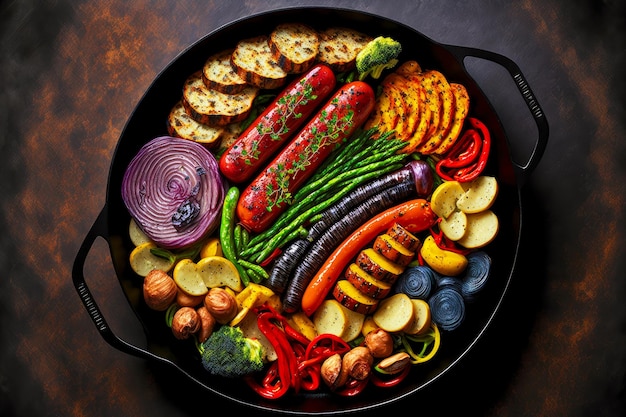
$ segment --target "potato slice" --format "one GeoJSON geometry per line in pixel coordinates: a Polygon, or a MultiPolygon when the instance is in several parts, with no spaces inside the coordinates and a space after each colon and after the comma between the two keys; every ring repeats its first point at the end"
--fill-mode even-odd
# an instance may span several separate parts
{"type": "Polygon", "coordinates": [[[173,273],[173,278],[181,290],[192,296],[197,296],[204,295],[208,292],[208,288],[198,271],[197,266],[191,259],[183,259],[176,264],[173,273]]]}
{"type": "Polygon", "coordinates": [[[444,219],[449,217],[457,208],[457,200],[466,192],[458,181],[445,181],[435,189],[431,197],[431,209],[436,215],[444,219]]]}
{"type": "Polygon", "coordinates": [[[401,331],[409,325],[414,316],[414,306],[407,294],[402,293],[398,293],[381,301],[377,309],[373,315],[374,322],[381,328],[389,332],[397,332],[401,331]]]}
{"type": "Polygon", "coordinates": [[[497,234],[499,229],[499,222],[498,218],[492,210],[485,210],[478,213],[467,214],[467,230],[464,236],[460,239],[457,242],[464,247],[470,249],[479,248],[485,246],[493,241],[497,234]]]}
{"type": "Polygon", "coordinates": [[[407,327],[402,330],[408,334],[415,335],[422,334],[430,328],[431,321],[431,317],[430,308],[428,304],[425,300],[419,299],[411,299],[414,309],[414,316],[413,318],[407,327]]]}
{"type": "Polygon", "coordinates": [[[129,236],[132,242],[135,246],[139,246],[145,243],[151,242],[151,239],[146,235],[133,218],[131,218],[129,226],[129,236]]]}
{"type": "Polygon", "coordinates": [[[467,228],[467,215],[462,211],[456,211],[452,212],[452,214],[446,218],[442,218],[439,224],[439,227],[446,237],[453,241],[456,241],[460,239],[465,235],[467,228]]]}
{"type": "Polygon", "coordinates": [[[313,322],[317,332],[319,334],[329,333],[341,337],[345,330],[347,325],[347,318],[343,307],[336,299],[326,299],[316,311],[313,317],[313,322]]]}
{"type": "Polygon", "coordinates": [[[360,335],[363,325],[365,319],[365,315],[361,313],[351,310],[344,306],[342,306],[345,315],[347,320],[346,326],[341,336],[344,341],[349,342],[355,339],[360,335]]]}
{"type": "Polygon", "coordinates": [[[429,73],[432,79],[432,84],[439,96],[440,106],[440,119],[436,129],[427,143],[421,147],[423,153],[430,154],[435,152],[443,142],[444,139],[448,131],[451,127],[453,118],[455,101],[455,97],[445,76],[439,71],[431,70],[429,73]]]}
{"type": "Polygon", "coordinates": [[[427,135],[427,139],[417,150],[423,154],[432,154],[442,141],[444,137],[440,130],[445,128],[446,119],[445,116],[450,113],[446,109],[450,110],[450,103],[445,103],[444,100],[451,100],[451,91],[449,91],[448,84],[444,77],[437,71],[432,70],[422,73],[422,85],[426,92],[427,102],[431,110],[431,123],[427,135]],[[450,94],[445,96],[440,93],[446,89],[450,94]],[[441,84],[445,81],[445,85],[441,84]]]}
{"type": "Polygon", "coordinates": [[[461,186],[465,191],[459,198],[456,204],[458,209],[459,209],[466,213],[477,213],[489,209],[492,205],[496,198],[499,190],[496,178],[491,176],[481,176],[468,183],[462,183],[461,186]]]}
{"type": "Polygon", "coordinates": [[[129,257],[129,262],[132,270],[137,274],[144,277],[153,269],[158,269],[166,272],[170,271],[174,264],[173,260],[166,259],[162,257],[152,254],[151,250],[157,248],[157,246],[154,242],[148,241],[134,248],[129,257]]]}
{"type": "Polygon", "coordinates": [[[229,260],[221,256],[209,256],[198,260],[197,269],[199,274],[208,288],[223,287],[228,287],[237,292],[242,291],[243,287],[239,274],[234,264],[229,260]]]}

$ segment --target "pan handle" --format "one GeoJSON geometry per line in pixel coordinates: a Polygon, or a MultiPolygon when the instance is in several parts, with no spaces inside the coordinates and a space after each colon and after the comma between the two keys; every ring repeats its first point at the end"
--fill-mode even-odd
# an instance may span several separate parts
{"type": "Polygon", "coordinates": [[[79,249],[73,265],[72,274],[73,281],[75,288],[97,329],[100,333],[104,340],[117,349],[123,352],[142,358],[158,360],[170,364],[172,363],[146,350],[129,343],[115,335],[107,323],[89,289],[85,281],[84,272],[84,267],[86,259],[95,241],[98,237],[102,237],[106,239],[109,244],[106,231],[107,221],[107,207],[105,206],[92,226],[79,249]]]}
{"type": "Polygon", "coordinates": [[[497,63],[506,69],[513,79],[529,109],[538,129],[538,137],[534,147],[526,163],[522,165],[516,162],[513,162],[517,168],[521,179],[520,183],[524,183],[527,178],[535,169],[542,157],[548,142],[549,130],[548,122],[540,105],[522,72],[518,65],[508,57],[497,53],[476,48],[450,45],[446,45],[462,64],[465,58],[469,56],[484,59],[497,63]]]}

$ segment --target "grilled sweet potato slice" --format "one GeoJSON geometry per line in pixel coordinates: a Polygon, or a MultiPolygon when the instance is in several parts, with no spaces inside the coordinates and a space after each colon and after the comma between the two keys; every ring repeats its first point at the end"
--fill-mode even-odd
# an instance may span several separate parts
{"type": "Polygon", "coordinates": [[[376,310],[376,309],[380,301],[366,295],[357,289],[352,283],[345,279],[341,279],[336,282],[333,291],[333,296],[340,304],[349,309],[358,313],[365,314],[369,314],[376,310]]]}
{"type": "Polygon", "coordinates": [[[388,283],[393,283],[402,272],[403,272],[404,268],[386,258],[372,248],[367,248],[369,249],[362,250],[357,257],[355,263],[375,278],[388,283]]]}
{"type": "Polygon", "coordinates": [[[454,96],[454,110],[450,126],[441,143],[434,152],[436,154],[442,155],[446,153],[456,141],[458,138],[462,129],[464,122],[469,111],[470,102],[469,95],[466,89],[462,84],[454,83],[450,83],[450,89],[454,96]]]}
{"type": "Polygon", "coordinates": [[[345,272],[345,278],[350,282],[362,293],[374,299],[381,299],[387,296],[391,289],[391,284],[385,282],[377,279],[372,276],[356,264],[352,263],[345,272]]]}
{"type": "Polygon", "coordinates": [[[402,244],[394,239],[390,234],[382,234],[376,238],[373,245],[373,249],[391,261],[401,266],[406,266],[413,260],[415,253],[402,246],[402,244]]]}

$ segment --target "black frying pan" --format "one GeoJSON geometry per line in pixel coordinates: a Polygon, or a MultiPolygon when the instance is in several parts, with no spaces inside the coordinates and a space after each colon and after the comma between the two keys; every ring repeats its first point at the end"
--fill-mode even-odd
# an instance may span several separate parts
{"type": "Polygon", "coordinates": [[[110,169],[106,203],[80,248],[73,267],[73,283],[89,314],[103,338],[114,347],[129,354],[167,364],[173,367],[215,395],[260,409],[292,414],[335,414],[367,410],[385,405],[407,396],[419,396],[422,389],[435,382],[462,359],[486,330],[499,308],[513,274],[519,247],[522,219],[520,188],[540,160],[548,141],[548,125],[544,114],[518,66],[505,56],[478,49],[440,44],[431,40],[408,26],[374,15],[350,10],[314,7],[285,9],[259,14],[230,23],[199,40],[177,57],[154,81],[130,117],[119,140],[110,169]],[[261,34],[268,34],[278,23],[299,21],[319,28],[332,25],[350,27],[375,36],[381,35],[392,36],[403,44],[402,59],[416,59],[424,69],[439,69],[449,81],[465,84],[471,98],[471,115],[480,118],[489,128],[493,137],[493,148],[487,173],[498,178],[500,186],[499,196],[493,208],[500,220],[500,231],[495,242],[487,247],[494,261],[491,280],[478,302],[470,305],[466,320],[459,330],[444,334],[441,348],[435,358],[413,371],[401,385],[390,389],[371,389],[355,398],[345,398],[327,394],[287,396],[275,402],[263,400],[239,380],[226,380],[209,375],[203,368],[193,345],[176,341],[164,323],[162,314],[149,310],[142,301],[141,282],[128,265],[129,254],[133,247],[128,236],[129,215],[122,201],[120,192],[122,177],[129,162],[143,144],[155,137],[167,134],[165,121],[172,106],[180,98],[183,81],[194,71],[200,69],[208,56],[235,44],[237,40],[261,34]],[[479,87],[466,71],[464,59],[470,56],[492,61],[504,67],[513,79],[528,108],[538,128],[538,138],[526,163],[522,165],[512,160],[508,141],[497,114],[479,87]],[[104,237],[109,245],[116,274],[130,305],[145,330],[147,346],[135,346],[116,336],[106,322],[86,283],[83,271],[87,255],[97,237],[104,237]]]}

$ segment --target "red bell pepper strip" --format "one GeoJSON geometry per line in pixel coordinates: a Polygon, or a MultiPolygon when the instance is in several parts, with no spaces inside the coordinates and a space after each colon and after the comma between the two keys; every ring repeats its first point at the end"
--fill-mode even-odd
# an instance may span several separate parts
{"type": "Polygon", "coordinates": [[[439,161],[439,165],[449,168],[457,168],[465,166],[475,161],[480,152],[482,139],[476,130],[472,129],[467,129],[459,140],[447,154],[445,158],[439,161]]]}
{"type": "Polygon", "coordinates": [[[321,335],[310,341],[290,325],[285,317],[268,305],[264,305],[253,310],[258,315],[257,322],[260,331],[265,335],[276,351],[277,359],[267,369],[261,383],[256,382],[251,376],[246,378],[248,385],[261,396],[268,399],[277,399],[286,394],[291,387],[297,392],[301,390],[313,391],[319,389],[321,377],[321,363],[328,357],[336,353],[342,354],[350,350],[350,346],[342,339],[336,336],[328,334],[321,335]]]}
{"type": "Polygon", "coordinates": [[[292,375],[295,375],[294,369],[295,357],[282,330],[278,330],[271,320],[273,313],[265,311],[258,314],[258,327],[275,349],[277,354],[276,370],[271,365],[263,381],[263,384],[258,384],[251,378],[245,378],[249,386],[262,397],[269,399],[276,399],[281,397],[287,393],[292,384],[292,375]]]}
{"type": "Polygon", "coordinates": [[[359,394],[364,390],[368,383],[369,377],[362,380],[353,379],[355,378],[350,378],[346,383],[341,389],[335,391],[338,395],[346,397],[350,397],[355,396],[359,394]]]}
{"type": "Polygon", "coordinates": [[[404,380],[409,373],[412,366],[406,366],[402,371],[397,374],[389,376],[391,378],[383,378],[379,376],[379,372],[372,372],[370,376],[370,380],[372,384],[378,387],[385,388],[392,387],[397,385],[404,380]]]}
{"type": "Polygon", "coordinates": [[[276,248],[268,257],[259,264],[261,267],[265,267],[271,264],[282,252],[281,248],[276,248]]]}
{"type": "Polygon", "coordinates": [[[445,180],[455,180],[461,182],[467,182],[471,181],[480,175],[486,166],[488,161],[491,148],[491,137],[488,129],[484,123],[476,118],[471,117],[466,119],[472,128],[467,130],[462,137],[460,147],[465,146],[464,138],[469,135],[480,139],[480,145],[463,158],[464,164],[460,163],[460,160],[454,159],[443,159],[437,162],[435,169],[438,175],[445,180]],[[477,153],[477,155],[472,154],[477,153]]]}

